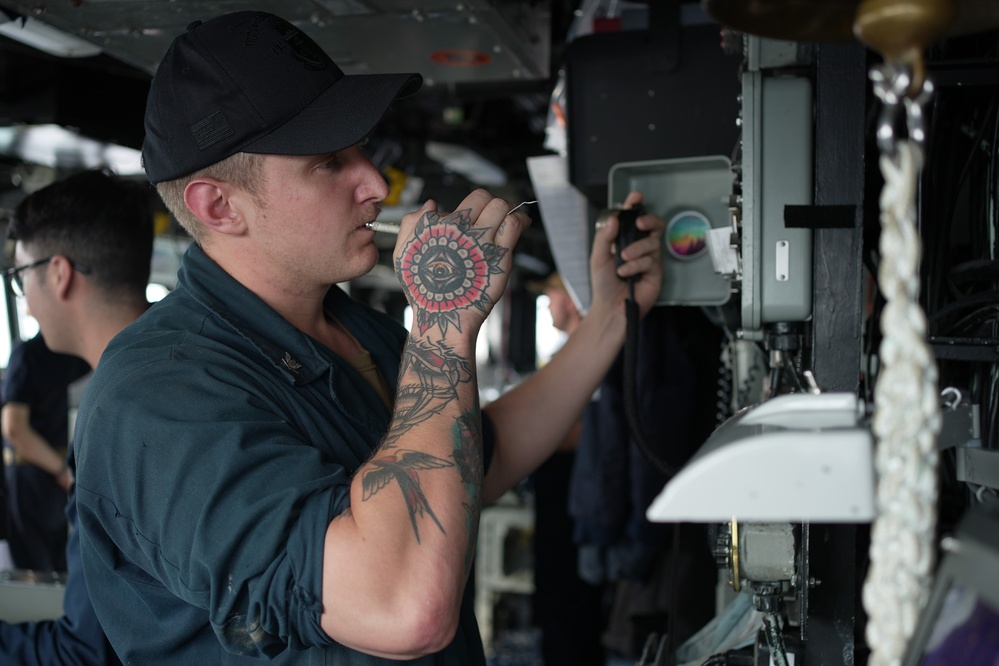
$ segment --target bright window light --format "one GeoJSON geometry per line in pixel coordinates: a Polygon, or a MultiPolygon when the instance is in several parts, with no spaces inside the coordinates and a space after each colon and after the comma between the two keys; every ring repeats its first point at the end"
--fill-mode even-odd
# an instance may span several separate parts
{"type": "Polygon", "coordinates": [[[144,173],[141,163],[141,152],[132,148],[101,142],[86,138],[58,125],[37,125],[5,128],[0,134],[0,150],[3,154],[20,158],[26,162],[51,167],[66,166],[66,162],[71,160],[75,166],[89,169],[107,167],[122,176],[140,175],[144,173]]]}

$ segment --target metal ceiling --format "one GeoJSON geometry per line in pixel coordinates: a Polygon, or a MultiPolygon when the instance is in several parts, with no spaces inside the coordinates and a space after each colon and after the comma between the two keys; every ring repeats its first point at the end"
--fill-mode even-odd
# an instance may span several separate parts
{"type": "MultiPolygon", "coordinates": [[[[252,9],[276,13],[308,33],[346,73],[420,72],[425,83],[419,94],[397,103],[380,125],[386,164],[419,174],[426,184],[423,197],[458,201],[472,185],[465,176],[426,156],[424,146],[434,141],[461,146],[504,169],[511,180],[505,189],[515,198],[527,187],[525,157],[540,153],[558,50],[579,0],[0,0],[0,216],[25,193],[71,169],[109,164],[107,150],[119,146],[134,150],[124,158],[135,161],[144,133],[142,121],[150,79],[171,41],[191,23],[234,11],[252,9]],[[52,32],[39,43],[27,45],[26,32],[52,32]],[[41,131],[47,139],[43,148],[32,138],[41,131]]],[[[538,246],[544,237],[538,225],[538,246]]]]}
{"type": "Polygon", "coordinates": [[[247,2],[243,0],[31,0],[23,1],[1,0],[0,8],[44,23],[100,47],[104,53],[151,75],[172,39],[191,23],[236,10],[257,9],[276,13],[300,27],[318,42],[347,73],[420,71],[428,87],[467,82],[503,82],[545,79],[549,76],[551,21],[549,3],[517,0],[278,0],[247,2]]]}
{"type": "MultiPolygon", "coordinates": [[[[86,138],[138,149],[143,137],[142,118],[149,81],[170,42],[192,22],[247,8],[272,12],[294,23],[319,43],[346,73],[421,72],[425,84],[418,95],[398,103],[394,121],[388,117],[381,127],[398,138],[421,144],[429,140],[462,143],[480,151],[489,159],[517,166],[540,145],[551,85],[551,70],[561,38],[579,0],[157,0],[0,0],[0,128],[14,128],[12,138],[0,135],[0,155],[27,160],[25,134],[41,124],[69,128],[86,138]]],[[[71,161],[73,149],[62,153],[71,161]]]]}

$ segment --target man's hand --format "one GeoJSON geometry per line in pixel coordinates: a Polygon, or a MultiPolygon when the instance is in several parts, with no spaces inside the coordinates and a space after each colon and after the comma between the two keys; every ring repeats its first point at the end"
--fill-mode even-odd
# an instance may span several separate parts
{"type": "Polygon", "coordinates": [[[475,332],[504,292],[512,263],[512,249],[531,220],[521,209],[511,213],[512,204],[480,188],[467,196],[452,214],[439,211],[435,202],[429,201],[419,210],[404,217],[396,247],[396,272],[413,309],[416,326],[421,336],[437,329],[442,339],[452,330],[463,331],[466,326],[475,332]]]}
{"type": "Polygon", "coordinates": [[[56,477],[56,480],[61,487],[68,492],[71,489],[74,482],[74,477],[71,471],[67,465],[56,477]]]}
{"type": "MultiPolygon", "coordinates": [[[[634,296],[643,316],[655,305],[661,289],[663,272],[661,262],[661,237],[665,224],[663,220],[654,215],[648,213],[639,217],[636,222],[637,229],[648,231],[649,235],[622,249],[623,262],[620,267],[616,266],[616,252],[614,244],[619,228],[619,221],[616,216],[611,218],[606,226],[597,229],[590,258],[590,263],[593,298],[590,311],[605,309],[623,310],[622,304],[628,296],[628,286],[625,278],[635,275],[634,296]]],[[[631,192],[626,199],[623,208],[631,208],[644,200],[640,192],[631,192]]]]}

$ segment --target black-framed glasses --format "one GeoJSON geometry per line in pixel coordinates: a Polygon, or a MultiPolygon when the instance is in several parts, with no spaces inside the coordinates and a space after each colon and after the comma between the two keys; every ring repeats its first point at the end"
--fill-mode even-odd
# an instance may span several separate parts
{"type": "MultiPolygon", "coordinates": [[[[23,272],[50,262],[56,255],[38,260],[22,266],[13,267],[5,270],[3,274],[5,278],[9,280],[12,289],[16,296],[23,297],[24,295],[23,272]]],[[[90,268],[69,259],[71,265],[74,269],[82,274],[86,275],[91,272],[90,268]]]]}

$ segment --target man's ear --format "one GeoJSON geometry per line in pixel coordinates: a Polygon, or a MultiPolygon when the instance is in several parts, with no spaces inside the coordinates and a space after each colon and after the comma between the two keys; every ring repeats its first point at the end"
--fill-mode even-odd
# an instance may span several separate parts
{"type": "Polygon", "coordinates": [[[68,299],[68,295],[77,276],[71,261],[65,255],[54,255],[46,268],[46,279],[52,282],[57,298],[64,301],[68,299]]]}
{"type": "Polygon", "coordinates": [[[241,233],[243,229],[243,220],[236,205],[229,195],[228,185],[209,179],[197,179],[192,181],[187,185],[184,195],[186,206],[209,228],[222,234],[234,234],[241,233]]]}

